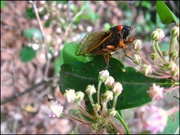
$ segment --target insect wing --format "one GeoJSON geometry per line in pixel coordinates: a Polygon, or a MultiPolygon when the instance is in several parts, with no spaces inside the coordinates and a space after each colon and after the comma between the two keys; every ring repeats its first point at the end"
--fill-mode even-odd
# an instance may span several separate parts
{"type": "Polygon", "coordinates": [[[86,34],[84,38],[80,41],[79,45],[76,51],[76,55],[80,55],[90,52],[99,46],[107,40],[112,34],[110,31],[100,31],[96,32],[91,32],[86,34]]]}

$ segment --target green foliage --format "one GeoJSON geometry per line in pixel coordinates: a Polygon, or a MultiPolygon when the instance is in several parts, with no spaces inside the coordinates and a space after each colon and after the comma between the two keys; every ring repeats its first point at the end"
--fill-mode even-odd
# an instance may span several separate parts
{"type": "Polygon", "coordinates": [[[168,117],[168,121],[166,127],[162,133],[158,133],[161,134],[178,134],[179,132],[179,112],[177,112],[171,116],[168,117]]]}
{"type": "MultiPolygon", "coordinates": [[[[61,65],[67,63],[71,63],[69,62],[76,61],[87,62],[87,59],[83,56],[77,56],[76,57],[75,52],[77,48],[78,43],[74,42],[75,43],[69,43],[65,44],[65,45],[62,51],[61,50],[61,54],[60,56],[56,61],[55,59],[55,64],[54,69],[55,67],[55,73],[58,74],[59,74],[61,65]]],[[[89,58],[90,60],[93,58],[89,58]]]]}
{"type": "Polygon", "coordinates": [[[36,51],[32,49],[34,48],[27,46],[23,47],[23,48],[20,52],[20,58],[23,62],[27,62],[33,59],[36,55],[36,51]]]}
{"type": "Polygon", "coordinates": [[[1,1],[1,9],[2,9],[6,7],[5,1],[1,1]]]}
{"type": "Polygon", "coordinates": [[[41,31],[39,29],[35,28],[30,28],[26,30],[24,30],[24,36],[29,39],[33,39],[34,38],[38,39],[42,39],[43,36],[42,35],[41,31]]]}
{"type": "MultiPolygon", "coordinates": [[[[31,8],[27,8],[25,14],[26,17],[30,19],[35,19],[36,17],[35,12],[34,14],[34,10],[31,6],[31,8]]],[[[43,16],[43,13],[38,13],[40,18],[44,17],[43,16]]]]}
{"type": "MultiPolygon", "coordinates": [[[[111,58],[110,61],[109,65],[110,65],[107,70],[111,73],[109,74],[114,77],[116,81],[120,82],[123,86],[124,89],[122,94],[119,96],[118,100],[117,109],[125,109],[139,106],[147,103],[151,101],[151,99],[146,92],[152,84],[153,83],[155,83],[163,87],[168,87],[172,84],[166,80],[149,78],[145,76],[141,73],[130,67],[126,67],[119,61],[117,59],[111,58]]],[[[64,49],[63,52],[63,58],[67,58],[65,63],[67,63],[61,66],[60,77],[60,89],[62,93],[64,93],[66,89],[71,88],[76,90],[77,91],[81,91],[85,92],[86,88],[88,84],[94,84],[97,88],[98,80],[98,75],[100,71],[105,69],[106,65],[104,58],[100,56],[95,57],[92,61],[86,63],[77,61],[78,57],[75,57],[71,54],[74,54],[73,50],[75,51],[75,46],[71,51],[71,53],[67,53],[69,52],[67,50],[70,46],[69,44],[69,47],[64,49]],[[65,53],[64,53],[66,50],[67,52],[65,53]],[[69,55],[71,56],[66,56],[69,55]]],[[[100,93],[104,92],[103,88],[100,93]]],[[[85,99],[88,100],[87,96],[85,99]]],[[[93,100],[96,100],[96,96],[95,99],[93,100]]]]}
{"type": "Polygon", "coordinates": [[[178,23],[179,21],[179,20],[174,14],[166,5],[163,1],[157,1],[156,4],[157,12],[163,24],[169,24],[173,22],[178,23]]]}

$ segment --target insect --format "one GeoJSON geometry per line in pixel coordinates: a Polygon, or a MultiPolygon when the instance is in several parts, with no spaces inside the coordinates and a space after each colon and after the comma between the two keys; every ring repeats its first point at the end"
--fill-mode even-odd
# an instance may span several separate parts
{"type": "Polygon", "coordinates": [[[127,39],[127,38],[130,33],[134,28],[135,27],[123,25],[118,25],[113,27],[112,27],[107,31],[100,31],[87,33],[83,39],[80,42],[76,51],[76,55],[83,55],[87,53],[90,53],[96,55],[103,55],[104,58],[108,67],[109,63],[109,60],[115,52],[119,50],[119,49],[123,49],[126,56],[130,58],[130,57],[126,55],[125,49],[126,49],[129,47],[126,45],[134,41],[135,37],[136,36],[133,36],[127,39]]]}

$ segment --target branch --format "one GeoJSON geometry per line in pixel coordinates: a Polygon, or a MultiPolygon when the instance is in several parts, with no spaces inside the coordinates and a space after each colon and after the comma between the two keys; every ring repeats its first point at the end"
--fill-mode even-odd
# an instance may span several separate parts
{"type": "Polygon", "coordinates": [[[17,92],[14,96],[13,96],[4,100],[5,101],[1,101],[1,105],[5,104],[21,96],[23,96],[23,95],[36,89],[42,85],[48,82],[44,81],[43,79],[42,81],[33,86],[18,94],[17,92]]]}
{"type": "Polygon", "coordinates": [[[46,59],[47,63],[46,61],[45,72],[43,78],[45,81],[47,78],[47,76],[50,63],[50,58],[48,56],[48,48],[46,39],[45,34],[41,21],[38,13],[37,8],[33,1],[29,1],[29,3],[31,3],[33,7],[35,13],[39,26],[42,33],[43,39],[44,44],[45,44],[46,55],[46,59]]]}

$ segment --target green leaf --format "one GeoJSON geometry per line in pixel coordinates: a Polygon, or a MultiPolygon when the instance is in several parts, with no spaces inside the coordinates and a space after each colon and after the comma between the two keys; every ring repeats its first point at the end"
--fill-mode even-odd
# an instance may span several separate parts
{"type": "Polygon", "coordinates": [[[91,57],[87,57],[87,58],[83,56],[77,56],[76,57],[75,52],[78,46],[78,43],[76,42],[72,42],[74,43],[66,43],[63,48],[61,52],[61,54],[57,60],[55,60],[55,61],[54,65],[55,63],[54,69],[55,67],[55,73],[58,74],[59,74],[59,73],[61,69],[58,67],[61,67],[62,64],[69,63],[76,61],[86,62],[91,60],[92,59],[91,57]]]}
{"type": "Polygon", "coordinates": [[[48,19],[45,23],[45,26],[46,28],[49,27],[52,21],[53,20],[48,19]]]}
{"type": "Polygon", "coordinates": [[[36,16],[32,7],[31,8],[27,8],[25,14],[26,17],[31,19],[35,19],[36,17],[36,16]]]}
{"type": "Polygon", "coordinates": [[[36,51],[32,49],[34,48],[27,46],[23,47],[23,48],[20,52],[20,57],[23,62],[27,62],[33,59],[36,55],[36,51]]]}
{"type": "MultiPolygon", "coordinates": [[[[146,92],[150,87],[153,83],[155,83],[161,86],[166,87],[170,87],[170,83],[166,80],[149,78],[145,76],[141,73],[130,67],[124,67],[124,65],[119,61],[117,59],[111,58],[110,61],[109,65],[110,65],[107,70],[111,73],[109,74],[114,77],[115,81],[119,82],[122,84],[123,88],[123,93],[119,96],[116,108],[118,110],[130,108],[139,106],[147,103],[151,101],[151,99],[147,93],[146,92]]],[[[60,89],[62,93],[64,93],[66,89],[67,89],[71,88],[76,90],[74,91],[81,91],[85,92],[87,85],[91,84],[96,86],[97,89],[99,71],[100,72],[105,69],[106,65],[104,58],[101,56],[96,56],[92,61],[85,63],[76,61],[67,64],[63,64],[61,67],[60,76],[60,89]]],[[[102,85],[101,93],[105,91],[105,87],[103,86],[102,85]]],[[[94,94],[94,101],[96,101],[96,94],[94,94]]],[[[84,99],[88,100],[87,94],[84,99]]],[[[111,101],[109,105],[113,103],[111,101]]]]}
{"type": "Polygon", "coordinates": [[[163,24],[169,24],[173,22],[178,23],[179,21],[179,20],[174,14],[166,5],[163,1],[158,1],[157,0],[156,5],[157,12],[163,24]]]}
{"type": "Polygon", "coordinates": [[[30,39],[36,38],[37,39],[42,39],[43,36],[42,35],[41,31],[38,29],[34,28],[30,28],[24,31],[24,36],[30,39]]]}
{"type": "Polygon", "coordinates": [[[179,111],[174,114],[168,117],[168,121],[166,127],[163,132],[164,133],[158,133],[161,134],[178,134],[179,132],[179,111]]]}
{"type": "Polygon", "coordinates": [[[2,9],[6,7],[5,1],[1,1],[1,9],[2,9]]]}

